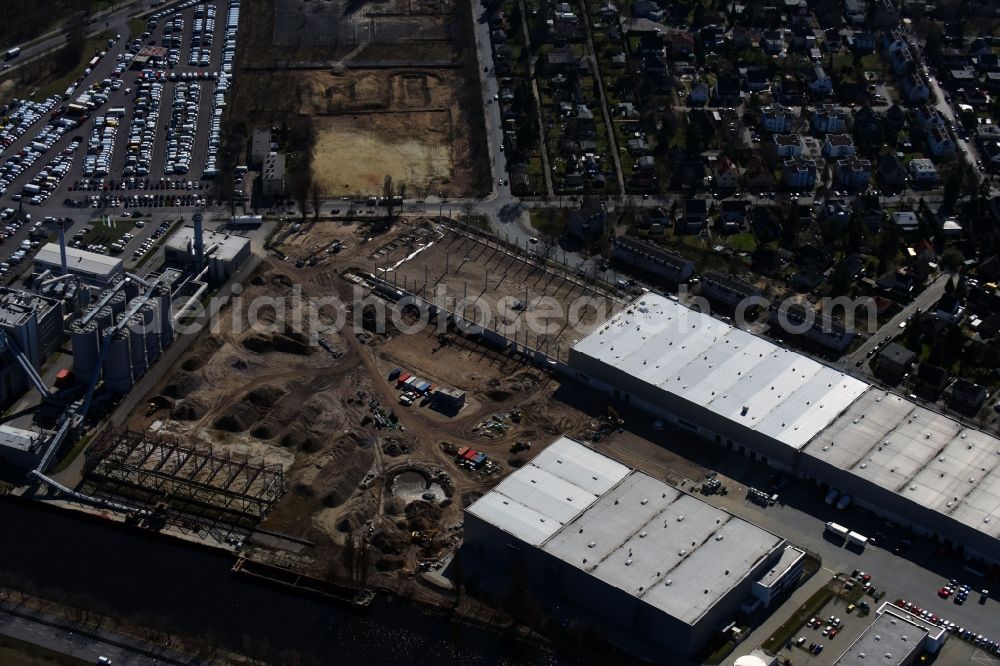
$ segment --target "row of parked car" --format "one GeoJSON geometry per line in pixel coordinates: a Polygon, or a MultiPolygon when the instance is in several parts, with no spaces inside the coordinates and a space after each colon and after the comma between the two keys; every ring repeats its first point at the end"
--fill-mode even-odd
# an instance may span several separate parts
{"type": "Polygon", "coordinates": [[[148,178],[142,177],[130,177],[117,180],[112,178],[106,181],[102,178],[76,180],[69,188],[70,191],[99,191],[122,190],[193,190],[208,189],[208,185],[199,181],[161,178],[157,181],[152,181],[148,178]]]}
{"type": "Polygon", "coordinates": [[[39,205],[46,201],[59,186],[72,166],[75,154],[82,142],[82,137],[76,137],[60,152],[53,156],[45,166],[23,187],[23,191],[26,196],[30,196],[29,203],[33,205],[39,205]]]}
{"type": "Polygon", "coordinates": [[[231,0],[226,18],[226,39],[223,51],[223,63],[213,99],[212,115],[204,173],[204,177],[213,177],[218,175],[218,152],[221,145],[221,123],[226,103],[226,95],[232,76],[236,50],[240,5],[239,0],[231,0]]]}
{"type": "MultiPolygon", "coordinates": [[[[18,152],[9,156],[5,162],[0,166],[0,196],[4,195],[14,180],[41,159],[64,134],[77,124],[64,118],[56,118],[47,123],[33,138],[33,140],[26,145],[18,152]]],[[[12,195],[13,200],[18,201],[22,200],[22,193],[18,192],[12,195]]],[[[41,186],[37,192],[29,194],[29,198],[41,191],[41,186]]]]}
{"type": "MultiPolygon", "coordinates": [[[[930,623],[944,628],[954,635],[996,655],[1000,655],[1000,644],[987,636],[975,632],[946,619],[932,612],[904,599],[897,599],[895,605],[930,623]]],[[[957,582],[953,580],[949,585],[953,590],[964,590],[966,597],[971,589],[967,586],[959,586],[957,582]]],[[[988,590],[983,590],[984,593],[981,598],[981,603],[985,603],[988,594],[988,590]]]]}
{"type": "Polygon", "coordinates": [[[148,194],[123,196],[102,194],[95,196],[88,195],[81,200],[68,199],[64,202],[66,206],[77,207],[104,208],[117,208],[121,207],[130,208],[173,207],[196,206],[206,206],[208,202],[206,198],[193,194],[162,194],[158,195],[148,194]]]}
{"type": "Polygon", "coordinates": [[[32,125],[41,120],[59,104],[58,96],[53,96],[38,102],[27,100],[17,100],[0,108],[0,154],[29,130],[32,125]]]}
{"type": "Polygon", "coordinates": [[[154,80],[142,80],[137,82],[135,97],[133,101],[133,113],[125,164],[122,172],[123,176],[145,176],[150,172],[161,98],[164,84],[154,80]]]}

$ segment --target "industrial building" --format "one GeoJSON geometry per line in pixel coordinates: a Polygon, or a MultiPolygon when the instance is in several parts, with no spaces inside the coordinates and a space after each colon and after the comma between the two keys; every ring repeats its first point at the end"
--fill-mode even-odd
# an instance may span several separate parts
{"type": "Polygon", "coordinates": [[[35,432],[12,427],[7,425],[0,425],[0,463],[5,463],[24,468],[34,468],[41,458],[46,440],[43,436],[35,432]]]}
{"type": "MultiPolygon", "coordinates": [[[[66,266],[69,273],[78,277],[82,282],[101,289],[105,288],[114,280],[124,274],[123,262],[119,259],[72,247],[65,247],[66,259],[66,266]]],[[[63,275],[60,245],[53,243],[47,243],[39,250],[34,259],[34,274],[39,275],[48,272],[55,275],[63,275]]]]}
{"type": "Polygon", "coordinates": [[[166,241],[164,248],[166,263],[200,272],[199,268],[207,269],[206,280],[215,283],[223,282],[233,274],[250,258],[251,252],[250,240],[245,237],[212,231],[196,232],[196,227],[200,228],[200,221],[195,220],[195,226],[186,226],[171,235],[166,241]]]}
{"type": "Polygon", "coordinates": [[[868,666],[874,663],[880,666],[907,666],[915,661],[924,652],[936,653],[947,639],[949,634],[946,629],[926,621],[886,601],[876,612],[876,617],[862,635],[834,662],[835,666],[868,666]]]}
{"type": "MultiPolygon", "coordinates": [[[[61,302],[24,291],[0,288],[0,328],[21,351],[37,372],[44,361],[61,344],[63,337],[63,323],[61,302]]],[[[27,375],[14,358],[12,350],[8,348],[0,352],[0,407],[6,408],[29,387],[27,375]]]]}
{"type": "Polygon", "coordinates": [[[285,155],[281,153],[269,153],[263,160],[261,174],[261,192],[264,197],[280,197],[284,196],[286,191],[285,180],[285,168],[286,164],[285,155]]]}
{"type": "Polygon", "coordinates": [[[253,130],[251,137],[249,149],[249,161],[251,166],[255,168],[261,166],[268,155],[271,154],[272,134],[270,129],[259,128],[253,130]]]}
{"type": "Polygon", "coordinates": [[[997,438],[716,319],[690,309],[666,297],[647,293],[583,338],[569,352],[569,371],[580,381],[731,450],[852,495],[856,505],[988,561],[1000,560],[1000,442],[997,438]]]}
{"type": "Polygon", "coordinates": [[[98,296],[95,300],[70,327],[75,376],[82,382],[89,383],[97,372],[107,389],[121,393],[129,391],[173,340],[173,330],[171,306],[171,291],[164,283],[146,286],[131,276],[116,282],[98,296]]]}
{"type": "Polygon", "coordinates": [[[567,599],[588,614],[596,614],[628,635],[676,655],[690,655],[727,624],[753,592],[754,584],[769,575],[777,579],[796,574],[794,568],[782,567],[783,576],[773,574],[787,547],[785,540],[660,481],[632,469],[567,437],[561,437],[464,511],[464,564],[479,575],[481,589],[509,595],[511,576],[523,575],[538,594],[553,595],[561,606],[567,599]]]}

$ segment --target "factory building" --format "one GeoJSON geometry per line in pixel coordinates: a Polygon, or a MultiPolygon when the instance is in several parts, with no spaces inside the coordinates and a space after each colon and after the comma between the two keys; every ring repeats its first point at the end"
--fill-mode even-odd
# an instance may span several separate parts
{"type": "MultiPolygon", "coordinates": [[[[47,357],[61,345],[63,337],[62,307],[58,301],[24,291],[0,288],[0,327],[21,350],[35,369],[39,370],[47,357]]],[[[6,408],[29,387],[28,377],[13,356],[12,351],[7,349],[0,356],[0,407],[6,408]]]]}
{"type": "Polygon", "coordinates": [[[38,463],[43,453],[43,446],[46,440],[38,433],[5,425],[0,425],[0,463],[6,463],[19,467],[29,469],[34,468],[38,463]]]}
{"type": "MultiPolygon", "coordinates": [[[[103,289],[124,274],[123,262],[119,259],[72,247],[66,247],[67,270],[88,285],[103,289]]],[[[62,275],[62,263],[60,247],[57,243],[47,243],[39,250],[34,259],[34,274],[40,275],[48,271],[53,275],[62,275]]]]}
{"type": "Polygon", "coordinates": [[[285,195],[286,188],[285,181],[285,172],[286,162],[285,155],[281,153],[270,153],[263,160],[261,175],[261,190],[264,197],[281,197],[285,195]]]}
{"type": "Polygon", "coordinates": [[[862,635],[834,661],[834,666],[869,666],[874,663],[880,666],[907,666],[913,663],[925,652],[936,653],[947,639],[949,634],[946,629],[926,621],[886,601],[876,612],[875,618],[862,635]]]}
{"type": "MultiPolygon", "coordinates": [[[[596,614],[633,638],[678,656],[692,655],[728,623],[752,593],[754,584],[766,576],[782,561],[787,543],[781,538],[643,473],[634,470],[567,437],[561,437],[465,510],[463,560],[483,590],[509,596],[512,576],[522,576],[536,594],[554,597],[561,608],[567,600],[590,616],[596,614]]],[[[782,571],[796,575],[787,565],[782,571]]]]}
{"type": "Polygon", "coordinates": [[[850,494],[856,505],[988,561],[1000,560],[1000,440],[992,436],[756,336],[655,294],[645,294],[583,338],[569,352],[569,370],[578,380],[733,451],[850,494]]]}
{"type": "Polygon", "coordinates": [[[224,282],[248,260],[251,254],[250,239],[221,232],[207,231],[202,234],[201,259],[199,255],[196,230],[194,226],[185,226],[170,236],[165,243],[165,259],[166,263],[194,270],[202,262],[207,271],[206,277],[208,281],[215,283],[224,282]]]}
{"type": "Polygon", "coordinates": [[[88,383],[97,372],[103,377],[106,389],[122,393],[129,391],[148,370],[173,339],[170,289],[161,283],[151,290],[128,277],[115,283],[99,295],[95,300],[70,327],[74,373],[81,382],[88,383]],[[102,351],[106,345],[107,349],[102,360],[102,351]]]}

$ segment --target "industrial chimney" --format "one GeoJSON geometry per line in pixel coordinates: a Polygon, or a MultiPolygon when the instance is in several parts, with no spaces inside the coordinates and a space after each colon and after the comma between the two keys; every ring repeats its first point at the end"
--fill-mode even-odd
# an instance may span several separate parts
{"type": "Polygon", "coordinates": [[[59,241],[62,275],[67,275],[68,273],[67,255],[65,237],[64,230],[65,232],[65,220],[61,220],[58,222],[59,236],[59,241]]]}
{"type": "Polygon", "coordinates": [[[194,240],[195,264],[196,271],[200,271],[203,267],[204,253],[203,228],[203,216],[199,213],[193,214],[194,240]]]}

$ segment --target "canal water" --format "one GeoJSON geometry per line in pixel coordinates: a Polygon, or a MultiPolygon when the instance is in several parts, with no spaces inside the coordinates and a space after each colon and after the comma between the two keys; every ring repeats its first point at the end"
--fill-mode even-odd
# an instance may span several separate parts
{"type": "Polygon", "coordinates": [[[465,665],[493,664],[559,666],[573,662],[494,632],[453,622],[444,616],[424,613],[410,605],[381,595],[369,610],[361,614],[231,577],[233,558],[111,527],[67,514],[0,498],[0,532],[3,536],[0,552],[0,571],[27,580],[45,597],[88,600],[142,622],[152,616],[164,619],[181,633],[220,635],[223,644],[240,651],[247,637],[266,640],[273,650],[293,649],[325,663],[346,663],[347,658],[366,659],[370,664],[465,665]]]}

